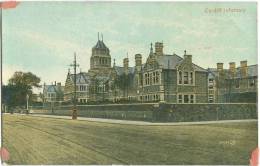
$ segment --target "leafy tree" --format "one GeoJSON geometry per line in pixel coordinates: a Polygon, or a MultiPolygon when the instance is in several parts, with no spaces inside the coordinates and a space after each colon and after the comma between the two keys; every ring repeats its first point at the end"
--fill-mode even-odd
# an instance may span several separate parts
{"type": "Polygon", "coordinates": [[[26,97],[27,95],[32,96],[32,88],[35,87],[42,87],[38,84],[40,83],[40,78],[30,72],[25,73],[20,71],[18,71],[13,74],[13,76],[9,79],[8,84],[9,85],[3,86],[3,102],[9,106],[22,106],[26,105],[26,97]]]}

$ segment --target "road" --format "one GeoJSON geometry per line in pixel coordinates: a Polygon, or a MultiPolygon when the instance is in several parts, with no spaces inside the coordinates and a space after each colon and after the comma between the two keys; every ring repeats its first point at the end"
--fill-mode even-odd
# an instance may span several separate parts
{"type": "Polygon", "coordinates": [[[219,165],[245,165],[249,163],[249,159],[251,152],[257,145],[257,122],[252,121],[244,122],[191,125],[180,125],[182,126],[166,125],[162,126],[118,124],[81,120],[76,121],[74,120],[41,117],[22,115],[17,115],[3,114],[3,146],[10,152],[10,160],[6,163],[11,164],[77,164],[160,164],[182,164],[219,165]]]}

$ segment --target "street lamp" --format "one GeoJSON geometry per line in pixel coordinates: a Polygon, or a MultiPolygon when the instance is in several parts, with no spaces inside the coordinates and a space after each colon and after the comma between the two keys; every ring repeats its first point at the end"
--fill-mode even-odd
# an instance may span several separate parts
{"type": "Polygon", "coordinates": [[[27,93],[26,98],[27,102],[26,111],[28,115],[29,109],[29,95],[27,93]]]}

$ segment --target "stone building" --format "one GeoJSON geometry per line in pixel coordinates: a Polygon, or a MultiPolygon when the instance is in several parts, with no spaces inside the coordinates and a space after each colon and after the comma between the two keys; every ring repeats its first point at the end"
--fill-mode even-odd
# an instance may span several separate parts
{"type": "Polygon", "coordinates": [[[208,101],[211,103],[215,102],[218,103],[257,103],[257,77],[258,79],[257,70],[257,65],[252,65],[248,66],[246,61],[240,61],[240,67],[236,67],[235,62],[229,62],[229,69],[223,69],[223,63],[217,63],[217,68],[208,68],[208,89],[209,90],[208,101]]]}
{"type": "MultiPolygon", "coordinates": [[[[88,73],[84,72],[79,72],[81,73],[76,74],[76,92],[78,103],[85,103],[88,101],[89,97],[89,93],[88,93],[90,81],[88,73]]],[[[69,102],[73,102],[74,94],[74,81],[75,75],[70,73],[70,71],[68,71],[68,72],[65,84],[64,95],[64,101],[69,102]]]]}
{"type": "MultiPolygon", "coordinates": [[[[94,102],[157,102],[182,103],[199,103],[232,102],[255,102],[257,94],[257,65],[247,66],[247,61],[242,61],[240,67],[236,68],[235,63],[232,62],[229,69],[223,69],[223,63],[218,63],[216,68],[210,68],[207,70],[197,65],[192,62],[192,56],[185,51],[183,57],[174,54],[165,54],[163,50],[163,42],[155,42],[155,50],[151,43],[150,52],[145,62],[143,63],[141,54],[135,54],[135,66],[130,67],[128,56],[123,59],[123,65],[118,67],[115,63],[115,59],[112,67],[110,51],[104,42],[103,38],[99,39],[92,49],[92,54],[90,60],[90,68],[87,72],[81,72],[76,75],[77,97],[79,103],[94,102]]],[[[64,96],[66,101],[72,101],[73,97],[74,75],[69,72],[66,79],[64,96]]]]}
{"type": "MultiPolygon", "coordinates": [[[[139,101],[146,102],[151,102],[158,101],[176,103],[207,103],[207,71],[199,66],[192,63],[192,55],[188,55],[185,50],[183,58],[175,54],[164,54],[163,49],[163,43],[157,42],[155,44],[155,53],[151,43],[150,53],[147,59],[145,64],[141,66],[140,62],[135,62],[138,63],[137,69],[139,73],[137,77],[139,76],[137,93],[139,101]]],[[[138,60],[139,56],[137,54],[136,59],[138,60]]]]}
{"type": "Polygon", "coordinates": [[[136,93],[137,91],[136,86],[134,81],[135,77],[135,68],[133,67],[129,67],[129,60],[128,58],[124,58],[123,61],[123,67],[119,66],[116,66],[115,61],[114,63],[112,72],[110,76],[109,82],[110,88],[110,101],[118,102],[119,101],[135,101],[137,100],[136,93]]]}

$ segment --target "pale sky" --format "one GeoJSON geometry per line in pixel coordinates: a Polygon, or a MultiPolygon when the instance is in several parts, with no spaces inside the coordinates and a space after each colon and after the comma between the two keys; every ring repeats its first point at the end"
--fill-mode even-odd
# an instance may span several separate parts
{"type": "Polygon", "coordinates": [[[175,53],[182,56],[184,50],[193,55],[193,62],[204,68],[215,67],[217,62],[224,62],[224,67],[228,69],[228,63],[234,61],[238,67],[241,60],[248,60],[248,65],[257,64],[257,28],[256,24],[257,10],[256,2],[244,2],[234,3],[228,2],[222,3],[174,2],[58,2],[21,2],[15,9],[3,10],[3,82],[5,83],[15,71],[31,71],[41,78],[42,82],[49,84],[55,81],[60,82],[64,85],[69,65],[73,60],[73,52],[77,53],[81,70],[87,72],[89,68],[89,62],[91,54],[91,48],[97,43],[97,32],[103,33],[105,43],[110,49],[112,59],[116,58],[116,64],[120,66],[128,51],[130,66],[134,66],[134,55],[140,52],[143,56],[143,63],[148,55],[151,42],[163,41],[164,45],[164,53],[170,54],[175,53]],[[214,13],[208,13],[209,9],[214,9],[221,8],[222,12],[214,13]],[[239,9],[243,12],[224,12],[223,9],[239,9]]]}

